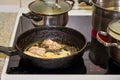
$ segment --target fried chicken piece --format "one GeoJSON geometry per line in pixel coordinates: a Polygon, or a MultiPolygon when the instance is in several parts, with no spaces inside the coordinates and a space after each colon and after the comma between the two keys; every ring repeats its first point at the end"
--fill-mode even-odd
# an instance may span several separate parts
{"type": "Polygon", "coordinates": [[[43,56],[45,54],[46,50],[45,48],[40,48],[36,46],[33,46],[31,47],[27,50],[31,53],[35,54],[36,55],[43,56]]]}
{"type": "Polygon", "coordinates": [[[45,40],[44,40],[42,44],[43,45],[47,47],[48,47],[49,50],[57,50],[63,48],[61,47],[63,46],[55,41],[53,41],[49,39],[45,40]]]}

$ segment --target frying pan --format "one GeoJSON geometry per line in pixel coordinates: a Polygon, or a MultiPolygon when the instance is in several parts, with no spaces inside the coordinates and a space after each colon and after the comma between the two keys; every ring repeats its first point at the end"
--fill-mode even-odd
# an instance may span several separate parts
{"type": "Polygon", "coordinates": [[[6,47],[0,46],[0,52],[3,52],[9,56],[12,56],[18,54],[16,55],[20,55],[20,57],[24,59],[24,58],[30,60],[35,66],[49,69],[62,68],[66,68],[75,64],[76,64],[83,55],[84,52],[87,45],[87,42],[85,36],[81,33],[71,28],[58,26],[56,27],[50,27],[42,26],[44,27],[39,27],[31,29],[21,34],[17,39],[15,43],[15,46],[13,47],[6,47]],[[46,39],[50,39],[56,41],[63,42],[61,43],[66,44],[77,47],[78,49],[77,51],[68,56],[59,58],[50,58],[48,59],[44,58],[39,58],[31,56],[30,56],[24,53],[24,51],[28,45],[31,45],[29,44],[39,41],[44,40],[46,39]]]}

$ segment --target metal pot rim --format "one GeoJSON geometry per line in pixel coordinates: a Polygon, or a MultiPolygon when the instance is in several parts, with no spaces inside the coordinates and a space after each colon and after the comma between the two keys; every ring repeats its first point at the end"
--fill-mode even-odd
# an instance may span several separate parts
{"type": "MultiPolygon", "coordinates": [[[[120,20],[114,20],[112,21],[108,24],[107,31],[108,34],[115,39],[120,41],[120,32],[113,28],[112,27],[111,25],[116,23],[119,22],[120,22],[120,20]]],[[[119,30],[118,27],[117,29],[119,30]]]]}
{"type": "Polygon", "coordinates": [[[91,3],[98,8],[99,8],[106,11],[113,12],[120,12],[120,11],[116,10],[112,10],[106,9],[103,7],[99,5],[92,1],[91,3]]]}
{"type": "Polygon", "coordinates": [[[83,37],[85,41],[85,42],[82,48],[79,50],[75,52],[74,53],[73,55],[65,56],[66,57],[53,58],[39,58],[32,56],[28,55],[24,53],[23,52],[16,43],[15,47],[17,48],[18,52],[19,51],[23,54],[28,56],[29,57],[36,58],[36,59],[49,60],[56,60],[70,57],[77,55],[86,49],[86,48],[88,44],[86,37],[80,32],[74,29],[68,27],[64,27],[60,26],[55,27],[49,26],[51,27],[45,26],[41,27],[37,27],[24,32],[19,36],[18,35],[17,41],[19,41],[19,38],[26,33],[30,31],[33,31],[37,29],[46,28],[44,29],[51,28],[59,28],[70,29],[75,31],[81,34],[82,37],[83,35],[83,37]]]}
{"type": "Polygon", "coordinates": [[[64,2],[70,7],[66,10],[58,13],[42,13],[38,12],[33,9],[30,8],[30,6],[36,1],[31,2],[28,6],[29,10],[33,13],[40,15],[49,15],[47,16],[52,15],[58,15],[66,13],[72,9],[72,5],[67,2],[64,2]]]}

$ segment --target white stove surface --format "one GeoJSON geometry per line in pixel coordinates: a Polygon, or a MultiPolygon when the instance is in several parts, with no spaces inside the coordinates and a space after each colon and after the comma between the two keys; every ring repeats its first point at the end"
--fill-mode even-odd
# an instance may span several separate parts
{"type": "MultiPolygon", "coordinates": [[[[118,75],[82,75],[84,74],[80,75],[73,75],[75,74],[71,75],[72,74],[68,75],[57,75],[59,74],[55,75],[47,74],[48,75],[42,74],[33,74],[35,75],[29,74],[8,74],[6,73],[9,60],[9,57],[7,57],[5,61],[5,62],[2,72],[1,76],[1,80],[120,80],[120,76],[118,75]]],[[[25,13],[26,11],[26,13],[30,10],[23,8],[19,10],[16,20],[14,27],[13,33],[11,39],[10,45],[8,46],[13,46],[15,35],[15,34],[17,30],[17,26],[19,22],[20,16],[22,16],[23,11],[25,13]]],[[[91,16],[92,14],[92,10],[71,10],[70,12],[69,10],[69,15],[77,16],[81,15],[79,16],[91,16]]]]}

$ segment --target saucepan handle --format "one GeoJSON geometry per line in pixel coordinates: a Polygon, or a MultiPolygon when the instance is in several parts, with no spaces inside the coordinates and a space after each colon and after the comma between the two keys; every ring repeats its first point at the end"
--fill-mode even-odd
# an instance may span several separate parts
{"type": "Polygon", "coordinates": [[[120,44],[119,46],[117,43],[110,43],[103,40],[100,36],[100,35],[104,36],[108,36],[107,32],[102,31],[98,31],[97,34],[96,38],[97,38],[98,41],[102,44],[107,47],[112,46],[119,48],[120,48],[120,44]]]}
{"type": "Polygon", "coordinates": [[[91,6],[92,4],[97,2],[97,0],[89,0],[88,2],[91,6]]]}
{"type": "Polygon", "coordinates": [[[73,6],[75,2],[74,0],[67,0],[65,1],[73,6]]]}
{"type": "Polygon", "coordinates": [[[17,50],[13,49],[15,48],[9,47],[0,46],[0,52],[1,52],[9,56],[18,55],[17,50]]]}
{"type": "Polygon", "coordinates": [[[22,13],[23,16],[29,18],[27,19],[32,19],[36,21],[41,21],[42,19],[42,17],[36,15],[31,12],[27,12],[29,13],[22,13]]]}

